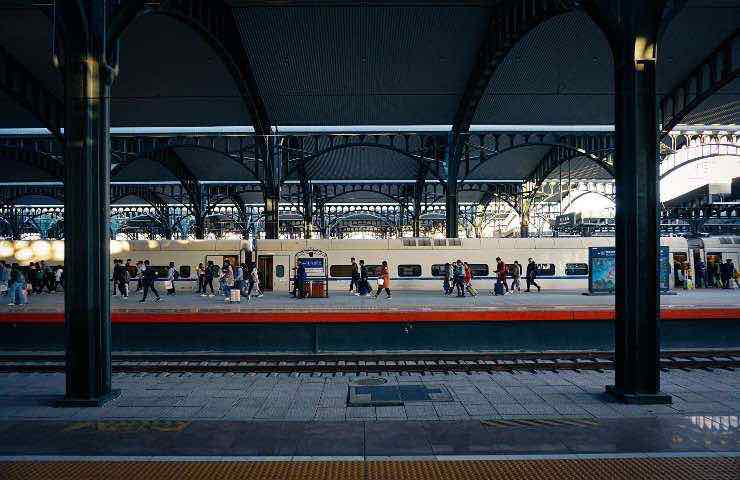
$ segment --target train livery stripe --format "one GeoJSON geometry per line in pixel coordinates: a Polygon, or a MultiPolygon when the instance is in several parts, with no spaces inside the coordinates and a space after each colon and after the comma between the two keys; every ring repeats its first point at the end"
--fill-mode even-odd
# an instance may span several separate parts
{"type": "MultiPolygon", "coordinates": [[[[306,312],[264,311],[246,311],[238,312],[220,311],[215,309],[185,312],[165,312],[154,310],[115,311],[112,315],[112,324],[155,324],[159,323],[172,324],[261,324],[280,323],[284,324],[329,323],[391,323],[424,322],[501,322],[524,321],[601,321],[614,319],[614,311],[606,309],[583,309],[551,308],[546,310],[477,310],[419,311],[408,310],[390,311],[311,311],[308,321],[306,312]]],[[[661,310],[662,320],[740,320],[740,308],[672,308],[661,310]]],[[[9,324],[60,324],[64,322],[63,312],[9,312],[0,317],[0,323],[9,324]]]]}

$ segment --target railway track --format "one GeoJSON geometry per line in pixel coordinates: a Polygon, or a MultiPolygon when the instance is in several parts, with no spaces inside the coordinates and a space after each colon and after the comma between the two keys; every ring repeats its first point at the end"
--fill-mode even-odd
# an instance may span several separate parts
{"type": "MultiPolygon", "coordinates": [[[[351,373],[408,372],[423,373],[457,372],[592,370],[608,370],[614,368],[614,353],[603,351],[566,351],[561,352],[469,353],[392,353],[324,354],[250,354],[228,353],[114,353],[112,367],[114,372],[173,373],[351,373]]],[[[670,350],[662,352],[660,363],[661,369],[734,369],[740,367],[740,350],[670,350]]],[[[44,373],[64,371],[64,355],[60,353],[0,353],[0,372],[27,372],[44,373]]]]}

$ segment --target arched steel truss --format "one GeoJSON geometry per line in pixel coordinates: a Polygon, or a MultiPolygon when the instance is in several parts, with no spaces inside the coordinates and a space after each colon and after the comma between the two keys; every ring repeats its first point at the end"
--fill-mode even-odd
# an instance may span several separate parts
{"type": "MultiPolygon", "coordinates": [[[[701,153],[695,157],[691,157],[679,162],[674,162],[672,166],[661,172],[659,179],[663,179],[672,173],[682,168],[698,161],[716,157],[733,157],[740,158],[740,144],[700,144],[702,145],[688,146],[676,153],[680,153],[686,150],[701,149],[701,153]]],[[[667,163],[667,156],[661,164],[661,167],[667,163]]]]}
{"type": "Polygon", "coordinates": [[[19,61],[0,45],[0,89],[20,106],[28,111],[45,127],[49,130],[60,143],[65,143],[61,131],[63,126],[64,108],[63,102],[44,86],[42,82],[19,61]]]}
{"type": "Polygon", "coordinates": [[[713,94],[740,76],[740,56],[736,53],[740,48],[740,28],[738,28],[722,42],[690,72],[686,78],[679,82],[663,97],[659,103],[658,121],[661,127],[660,137],[666,137],[674,127],[679,124],[684,117],[696,108],[713,94]]]}
{"type": "MultiPolygon", "coordinates": [[[[256,134],[265,139],[271,132],[271,123],[263,100],[261,96],[251,68],[250,62],[231,8],[227,3],[221,0],[165,0],[155,3],[139,0],[117,0],[117,6],[114,11],[110,23],[108,51],[113,52],[116,44],[126,30],[139,15],[152,14],[162,14],[178,19],[195,30],[220,58],[234,80],[249,114],[256,134]]],[[[258,142],[258,149],[264,149],[265,142],[258,142]]],[[[268,158],[264,151],[261,158],[268,158]]]]}

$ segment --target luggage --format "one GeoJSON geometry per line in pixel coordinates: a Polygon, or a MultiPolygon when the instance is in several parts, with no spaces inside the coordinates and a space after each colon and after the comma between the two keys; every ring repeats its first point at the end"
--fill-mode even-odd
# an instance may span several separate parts
{"type": "Polygon", "coordinates": [[[503,283],[499,281],[497,281],[494,287],[494,295],[504,295],[504,290],[503,283]]]}
{"type": "Polygon", "coordinates": [[[241,296],[241,291],[238,289],[234,289],[230,291],[230,295],[229,299],[231,303],[236,303],[240,302],[241,296]]]}
{"type": "Polygon", "coordinates": [[[478,292],[476,288],[471,285],[467,285],[466,288],[467,291],[473,296],[477,296],[478,294],[478,292]]]}

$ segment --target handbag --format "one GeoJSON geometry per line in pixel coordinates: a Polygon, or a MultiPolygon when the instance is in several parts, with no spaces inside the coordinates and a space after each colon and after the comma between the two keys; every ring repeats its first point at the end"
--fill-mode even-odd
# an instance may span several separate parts
{"type": "Polygon", "coordinates": [[[377,281],[377,285],[379,286],[383,286],[384,285],[384,281],[383,277],[378,277],[377,281]]]}
{"type": "Polygon", "coordinates": [[[0,293],[4,293],[8,291],[8,286],[5,282],[1,282],[3,283],[0,283],[0,293]]]}
{"type": "Polygon", "coordinates": [[[168,280],[166,281],[165,282],[165,288],[166,290],[170,290],[174,288],[174,285],[172,281],[168,280]]]}

